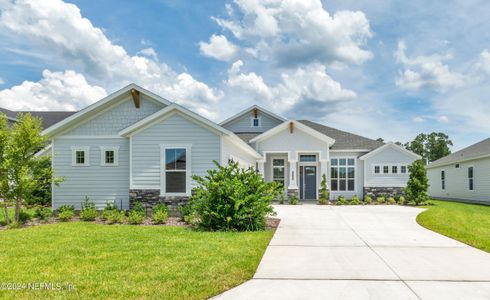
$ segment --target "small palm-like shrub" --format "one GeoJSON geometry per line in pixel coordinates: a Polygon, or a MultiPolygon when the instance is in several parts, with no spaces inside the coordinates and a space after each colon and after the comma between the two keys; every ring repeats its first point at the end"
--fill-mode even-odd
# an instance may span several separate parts
{"type": "Polygon", "coordinates": [[[427,172],[423,160],[417,160],[412,163],[408,168],[409,172],[409,179],[407,185],[405,189],[405,193],[409,201],[413,202],[417,205],[423,204],[429,200],[428,191],[429,184],[428,181],[427,172]]]}
{"type": "Polygon", "coordinates": [[[337,205],[346,205],[347,203],[347,202],[344,196],[340,195],[339,197],[338,195],[337,201],[334,203],[337,205]]]}
{"type": "Polygon", "coordinates": [[[371,204],[372,202],[372,197],[370,195],[366,195],[364,198],[364,202],[367,204],[371,204]]]}
{"type": "Polygon", "coordinates": [[[63,205],[58,208],[58,219],[59,217],[60,221],[65,222],[70,221],[73,217],[75,213],[74,212],[74,206],[70,205],[63,205]]]}
{"type": "Polygon", "coordinates": [[[396,204],[396,201],[394,197],[389,197],[387,201],[387,203],[391,205],[396,204]]]}
{"type": "Polygon", "coordinates": [[[168,211],[167,207],[164,203],[160,203],[153,207],[152,218],[153,225],[154,224],[163,224],[167,221],[168,217],[168,211]]]}
{"type": "Polygon", "coordinates": [[[362,203],[358,196],[356,195],[354,195],[348,203],[348,204],[353,205],[358,205],[362,204],[362,203]]]}
{"type": "Polygon", "coordinates": [[[215,162],[216,169],[208,170],[206,176],[199,176],[195,175],[191,178],[199,185],[193,190],[194,194],[189,200],[190,208],[195,217],[197,227],[206,230],[243,231],[249,231],[262,230],[266,228],[266,216],[274,212],[270,202],[279,196],[283,187],[279,184],[275,182],[265,182],[261,175],[251,168],[247,169],[240,168],[238,163],[231,161],[228,165],[222,166],[215,162]]]}
{"type": "Polygon", "coordinates": [[[406,204],[406,200],[404,196],[399,196],[397,203],[400,205],[404,205],[406,204]]]}
{"type": "Polygon", "coordinates": [[[34,217],[35,217],[42,221],[46,221],[47,220],[52,216],[52,212],[50,208],[44,207],[39,207],[35,209],[34,217]]]}
{"type": "Polygon", "coordinates": [[[94,221],[96,218],[98,214],[95,205],[92,201],[90,201],[89,197],[85,197],[84,202],[82,202],[81,206],[80,215],[80,219],[84,221],[94,221]]]}
{"type": "Polygon", "coordinates": [[[385,197],[383,196],[378,196],[376,199],[376,203],[379,204],[384,204],[385,202],[385,197]]]}

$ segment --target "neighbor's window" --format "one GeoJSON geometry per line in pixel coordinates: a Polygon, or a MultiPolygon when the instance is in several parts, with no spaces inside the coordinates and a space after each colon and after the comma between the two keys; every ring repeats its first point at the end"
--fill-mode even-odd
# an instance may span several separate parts
{"type": "Polygon", "coordinates": [[[283,159],[273,159],[273,181],[276,182],[280,183],[283,186],[285,186],[285,160],[283,159]]]}
{"type": "Polygon", "coordinates": [[[187,150],[184,148],[166,148],[165,151],[165,193],[186,193],[187,179],[187,150]]]}
{"type": "Polygon", "coordinates": [[[441,172],[441,186],[442,190],[445,190],[445,172],[443,169],[441,172]]]}
{"type": "Polygon", "coordinates": [[[300,162],[316,162],[316,155],[300,155],[300,162]]]}
{"type": "Polygon", "coordinates": [[[407,173],[407,166],[403,165],[400,167],[400,173],[405,174],[407,173]]]}
{"type": "Polygon", "coordinates": [[[392,167],[392,174],[397,174],[398,172],[398,166],[394,165],[392,167]]]}
{"type": "Polygon", "coordinates": [[[258,118],[252,118],[252,127],[260,127],[260,119],[258,118]]]}
{"type": "Polygon", "coordinates": [[[380,174],[380,166],[379,165],[375,165],[374,168],[374,174],[380,174]]]}
{"type": "Polygon", "coordinates": [[[340,158],[340,159],[334,158],[336,159],[331,159],[331,191],[355,191],[355,159],[340,158]]]}
{"type": "Polygon", "coordinates": [[[72,166],[89,166],[89,147],[72,147],[72,166]]]}
{"type": "Polygon", "coordinates": [[[384,166],[383,167],[383,174],[388,174],[389,172],[389,167],[390,166],[386,165],[384,166]]]}
{"type": "Polygon", "coordinates": [[[104,166],[117,166],[118,164],[118,151],[119,147],[107,147],[103,146],[105,147],[101,147],[101,165],[104,166]]]}
{"type": "Polygon", "coordinates": [[[468,189],[470,190],[474,190],[474,181],[473,177],[474,173],[473,171],[473,167],[468,167],[468,189]]]}

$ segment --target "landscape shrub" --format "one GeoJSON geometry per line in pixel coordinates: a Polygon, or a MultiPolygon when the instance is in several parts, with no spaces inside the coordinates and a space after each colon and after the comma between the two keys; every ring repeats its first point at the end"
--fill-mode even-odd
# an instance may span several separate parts
{"type": "Polygon", "coordinates": [[[32,219],[32,215],[26,212],[21,210],[19,214],[19,221],[22,225],[23,224],[31,220],[32,219]]]}
{"type": "Polygon", "coordinates": [[[64,212],[65,211],[69,211],[74,212],[75,210],[74,206],[72,205],[63,205],[58,208],[58,213],[64,212]]]}
{"type": "Polygon", "coordinates": [[[145,213],[139,210],[134,210],[134,209],[130,211],[129,211],[127,219],[129,224],[135,225],[142,224],[145,218],[145,213]]]}
{"type": "Polygon", "coordinates": [[[199,176],[195,175],[191,178],[197,183],[197,187],[193,189],[194,194],[189,201],[195,221],[198,228],[206,230],[239,231],[247,231],[264,230],[266,227],[266,216],[273,213],[273,209],[271,205],[272,200],[277,198],[283,186],[275,182],[265,182],[262,176],[252,168],[244,169],[239,167],[238,163],[231,161],[228,165],[222,166],[215,162],[216,169],[208,170],[206,176],[199,176]]]}
{"type": "Polygon", "coordinates": [[[405,194],[409,201],[415,203],[415,205],[420,205],[424,203],[429,200],[428,192],[429,182],[428,184],[427,172],[423,160],[417,160],[412,163],[412,165],[408,166],[409,174],[409,179],[406,186],[405,190],[405,194]]]}
{"type": "Polygon", "coordinates": [[[321,183],[320,188],[319,203],[320,205],[324,205],[328,204],[329,198],[329,192],[327,186],[327,179],[325,174],[323,174],[321,183]]]}
{"type": "Polygon", "coordinates": [[[113,213],[118,211],[118,209],[114,202],[115,201],[106,201],[106,204],[102,212],[102,220],[106,221],[106,217],[109,215],[112,215],[113,213]]]}
{"type": "Polygon", "coordinates": [[[350,205],[358,205],[362,204],[362,203],[358,196],[356,195],[354,195],[348,203],[350,205]]]}
{"type": "Polygon", "coordinates": [[[89,197],[86,196],[83,202],[81,203],[80,218],[83,221],[94,221],[96,218],[98,214],[97,210],[95,206],[94,202],[90,201],[89,197]]]}
{"type": "Polygon", "coordinates": [[[406,204],[406,200],[404,196],[399,196],[397,202],[399,205],[404,205],[406,204]]]}
{"type": "Polygon", "coordinates": [[[125,222],[126,217],[125,215],[125,211],[123,210],[120,211],[116,209],[117,210],[107,210],[103,212],[103,216],[106,223],[107,224],[112,224],[121,223],[121,224],[125,222]]]}
{"type": "Polygon", "coordinates": [[[46,221],[52,216],[52,212],[50,208],[44,207],[37,207],[34,213],[34,217],[35,217],[42,221],[46,221]]]}
{"type": "Polygon", "coordinates": [[[72,219],[74,216],[74,211],[72,210],[63,210],[58,213],[58,217],[60,221],[65,222],[72,220],[72,219]]]}
{"type": "Polygon", "coordinates": [[[391,205],[396,204],[396,201],[394,197],[389,197],[387,201],[387,203],[391,205]]]}
{"type": "Polygon", "coordinates": [[[160,203],[153,207],[152,214],[152,220],[153,224],[163,224],[167,221],[168,217],[168,211],[167,207],[164,203],[160,203]]]}
{"type": "Polygon", "coordinates": [[[338,195],[337,201],[334,203],[337,205],[346,205],[347,203],[347,202],[344,196],[340,195],[339,197],[338,195]]]}
{"type": "Polygon", "coordinates": [[[385,197],[383,196],[378,196],[376,199],[376,203],[379,204],[384,204],[385,202],[385,197]]]}
{"type": "Polygon", "coordinates": [[[364,202],[367,204],[371,204],[372,202],[372,197],[370,195],[366,195],[364,198],[364,202]]]}
{"type": "Polygon", "coordinates": [[[299,203],[299,199],[297,195],[295,194],[294,194],[290,196],[288,202],[291,205],[298,205],[299,203]]]}

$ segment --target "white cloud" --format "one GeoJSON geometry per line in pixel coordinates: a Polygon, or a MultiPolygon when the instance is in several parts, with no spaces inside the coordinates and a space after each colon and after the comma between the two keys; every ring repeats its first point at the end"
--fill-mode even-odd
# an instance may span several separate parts
{"type": "Polygon", "coordinates": [[[486,49],[484,49],[480,54],[479,60],[476,65],[479,70],[483,71],[488,75],[490,75],[490,51],[486,49]]]}
{"type": "Polygon", "coordinates": [[[52,72],[47,69],[42,72],[43,77],[39,82],[25,81],[20,84],[9,89],[0,90],[0,107],[4,107],[13,110],[76,110],[89,105],[98,100],[106,96],[106,92],[102,87],[89,85],[83,75],[73,71],[57,72],[52,72]]]}
{"type": "Polygon", "coordinates": [[[145,48],[139,51],[139,53],[155,60],[158,60],[158,56],[155,50],[151,47],[147,48],[145,48]]]}
{"type": "Polygon", "coordinates": [[[397,62],[403,65],[404,69],[395,80],[396,85],[401,88],[409,90],[432,89],[440,91],[445,91],[451,88],[463,86],[469,82],[469,78],[465,75],[450,70],[448,65],[443,63],[443,61],[450,59],[452,55],[441,55],[437,54],[429,56],[420,56],[409,58],[406,54],[406,46],[403,41],[399,41],[397,50],[396,50],[394,55],[397,62]]]}
{"type": "Polygon", "coordinates": [[[236,38],[253,45],[260,58],[267,61],[272,60],[282,66],[293,67],[314,62],[327,64],[338,63],[362,63],[373,56],[370,52],[362,48],[368,38],[372,37],[369,22],[363,12],[357,11],[340,11],[331,16],[324,8],[320,0],[289,1],[271,0],[273,1],[235,0],[237,8],[240,12],[240,18],[233,14],[227,19],[213,18],[221,27],[231,32],[236,38]]]}
{"type": "Polygon", "coordinates": [[[443,123],[447,123],[449,122],[449,118],[447,116],[443,115],[437,117],[438,122],[443,123]]]}
{"type": "MultiPolygon", "coordinates": [[[[81,68],[88,81],[93,82],[109,90],[115,90],[131,82],[139,84],[167,98],[191,107],[207,107],[209,103],[213,103],[222,96],[222,92],[209,87],[205,84],[196,80],[190,75],[186,73],[177,73],[164,63],[160,63],[151,57],[129,55],[124,48],[113,43],[109,40],[101,29],[94,26],[90,21],[82,16],[79,9],[76,5],[63,2],[59,0],[45,1],[22,0],[5,5],[0,12],[0,32],[12,34],[12,37],[24,42],[28,41],[40,49],[51,54],[52,59],[60,59],[60,65],[67,64],[81,68]]],[[[37,101],[38,105],[45,107],[43,103],[37,101]]],[[[77,108],[84,107],[82,102],[77,108]]],[[[43,84],[42,80],[37,84],[43,84]]]]}
{"type": "Polygon", "coordinates": [[[232,59],[238,51],[238,47],[232,43],[228,41],[226,37],[222,35],[213,35],[210,37],[209,42],[210,43],[200,42],[200,51],[202,55],[223,61],[228,61],[232,59]]]}
{"type": "Polygon", "coordinates": [[[413,122],[417,123],[421,123],[425,121],[425,120],[424,118],[420,116],[417,116],[412,119],[413,121],[413,122]]]}
{"type": "Polygon", "coordinates": [[[4,79],[0,77],[0,85],[5,83],[4,79]]]}

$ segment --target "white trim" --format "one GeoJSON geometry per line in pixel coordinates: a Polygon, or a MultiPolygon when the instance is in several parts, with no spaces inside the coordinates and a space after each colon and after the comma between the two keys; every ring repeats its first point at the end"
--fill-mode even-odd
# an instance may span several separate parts
{"type": "Polygon", "coordinates": [[[331,149],[328,151],[336,153],[339,152],[369,152],[373,150],[371,149],[331,149]]]}
{"type": "Polygon", "coordinates": [[[223,126],[241,117],[247,113],[252,112],[253,109],[257,109],[261,112],[269,116],[282,122],[286,121],[286,119],[263,108],[257,105],[252,105],[254,106],[249,107],[234,115],[230,117],[219,123],[220,126],[223,126]]]}
{"type": "Polygon", "coordinates": [[[164,197],[169,196],[191,196],[191,152],[192,144],[160,144],[160,184],[161,182],[160,191],[160,196],[164,197]],[[165,165],[165,149],[175,149],[177,148],[186,150],[186,189],[185,193],[167,193],[166,191],[165,172],[166,174],[165,165]]]}
{"type": "Polygon", "coordinates": [[[467,166],[466,167],[466,186],[468,191],[470,192],[474,192],[475,190],[475,169],[474,165],[469,165],[467,166]],[[469,170],[469,168],[472,168],[472,175],[471,179],[472,181],[473,187],[471,190],[469,184],[470,178],[468,174],[469,170]]]}
{"type": "MultiPolygon", "coordinates": [[[[433,162],[426,166],[426,169],[441,167],[454,164],[460,164],[468,161],[481,159],[484,158],[490,157],[490,154],[485,154],[479,156],[471,157],[455,161],[448,162],[444,163],[436,164],[437,160],[436,162],[433,162]]],[[[456,151],[455,153],[457,153],[456,151]]]]}
{"type": "Polygon", "coordinates": [[[294,129],[296,130],[298,129],[326,143],[330,146],[336,143],[334,139],[299,122],[294,120],[287,121],[255,137],[249,141],[251,143],[258,142],[271,137],[279,133],[283,130],[289,128],[290,121],[294,124],[294,129]]]}
{"type": "Polygon", "coordinates": [[[371,164],[371,175],[378,177],[385,177],[389,175],[398,176],[406,176],[409,174],[408,171],[408,166],[411,164],[405,163],[373,163],[375,164],[371,164]],[[376,165],[380,167],[380,173],[375,173],[375,169],[376,165]],[[384,173],[383,167],[388,165],[388,173],[384,173]],[[398,167],[397,168],[397,173],[393,173],[392,171],[394,166],[398,167]],[[401,170],[404,165],[406,168],[406,172],[402,174],[401,170]]]}
{"type": "Polygon", "coordinates": [[[129,137],[129,184],[131,189],[134,189],[133,182],[133,146],[132,137],[129,137]]]}
{"type": "Polygon", "coordinates": [[[57,139],[123,139],[121,136],[117,135],[65,135],[57,137],[57,139]]]}
{"type": "Polygon", "coordinates": [[[119,159],[119,146],[100,146],[100,151],[101,157],[100,164],[101,166],[110,167],[115,167],[119,165],[118,163],[119,159]],[[114,153],[114,162],[115,163],[111,164],[106,163],[105,158],[106,151],[113,151],[114,153]]]}
{"type": "Polygon", "coordinates": [[[50,154],[51,151],[52,153],[52,145],[51,143],[49,144],[45,147],[36,153],[35,153],[34,157],[42,157],[50,154]]]}
{"type": "Polygon", "coordinates": [[[88,113],[104,107],[107,103],[108,104],[114,100],[121,100],[124,98],[118,98],[128,92],[133,88],[155,100],[165,105],[170,105],[172,102],[157,95],[133,83],[131,83],[125,87],[86,107],[78,112],[55,124],[46,129],[42,133],[42,135],[52,136],[64,128],[77,121],[88,113]]]}
{"type": "MultiPolygon", "coordinates": [[[[54,167],[55,154],[54,150],[55,144],[55,140],[53,139],[51,139],[51,146],[52,144],[51,151],[51,164],[52,176],[55,177],[56,173],[55,173],[56,171],[54,167]]],[[[54,180],[51,180],[51,208],[53,212],[54,210],[55,203],[54,202],[55,196],[54,191],[55,193],[54,184],[54,180]]]]}
{"type": "Polygon", "coordinates": [[[72,155],[72,166],[75,167],[85,167],[90,166],[90,147],[88,146],[73,146],[71,147],[72,155]],[[77,164],[76,161],[76,152],[78,152],[79,151],[83,151],[84,153],[84,164],[77,164]]]}
{"type": "Polygon", "coordinates": [[[271,160],[271,177],[271,182],[274,182],[274,168],[283,168],[284,174],[283,180],[284,182],[284,189],[286,189],[286,178],[287,174],[285,174],[290,172],[286,172],[287,169],[286,164],[287,158],[280,158],[282,157],[276,158],[272,157],[271,160]],[[273,161],[275,159],[284,161],[282,166],[274,166],[273,161]]]}
{"type": "MultiPolygon", "coordinates": [[[[343,167],[347,168],[346,169],[346,179],[345,177],[346,185],[346,190],[339,190],[340,186],[340,177],[335,178],[338,180],[337,184],[337,188],[339,188],[335,191],[331,189],[331,182],[332,178],[331,175],[331,171],[330,173],[329,180],[330,192],[335,193],[357,193],[358,173],[358,167],[357,161],[358,157],[354,156],[340,156],[338,157],[333,157],[330,159],[337,159],[338,161],[337,165],[333,166],[330,161],[330,166],[329,171],[334,167],[338,168],[343,167]],[[354,190],[348,190],[348,183],[349,179],[348,175],[348,171],[347,169],[353,165],[348,166],[348,160],[350,159],[354,159],[354,190]],[[340,161],[340,159],[346,159],[346,164],[345,166],[341,166],[339,165],[340,161]]],[[[340,172],[338,172],[338,176],[340,175],[340,172]]]]}
{"type": "Polygon", "coordinates": [[[262,117],[258,117],[256,118],[252,116],[253,117],[250,117],[251,128],[258,128],[262,127],[262,117]],[[257,119],[258,121],[258,126],[254,126],[254,120],[257,119]]]}
{"type": "Polygon", "coordinates": [[[391,148],[399,151],[400,152],[404,153],[416,159],[420,159],[423,158],[419,155],[414,153],[413,152],[406,149],[391,142],[388,143],[358,158],[361,160],[365,160],[370,157],[371,157],[387,148],[391,148]]]}

